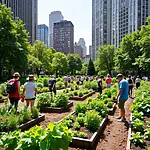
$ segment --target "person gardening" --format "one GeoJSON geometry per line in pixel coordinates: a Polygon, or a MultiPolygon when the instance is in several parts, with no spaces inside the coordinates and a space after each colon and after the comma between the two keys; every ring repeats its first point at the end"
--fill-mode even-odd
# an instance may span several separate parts
{"type": "Polygon", "coordinates": [[[51,92],[51,96],[53,91],[56,96],[56,79],[54,77],[50,79],[49,82],[49,91],[51,92]]]}
{"type": "Polygon", "coordinates": [[[118,88],[119,92],[117,96],[118,104],[118,106],[120,110],[120,116],[118,117],[117,118],[119,122],[124,122],[126,121],[125,114],[125,109],[124,107],[125,103],[128,99],[128,80],[127,82],[124,78],[123,80],[123,76],[122,74],[118,74],[117,77],[118,81],[119,85],[118,83],[118,88]]]}
{"type": "Polygon", "coordinates": [[[97,82],[98,84],[98,91],[100,94],[101,96],[102,92],[102,84],[103,76],[100,76],[100,80],[99,78],[97,82]]]}
{"type": "Polygon", "coordinates": [[[7,86],[6,90],[8,94],[8,99],[9,97],[10,104],[8,108],[8,111],[10,111],[10,110],[14,104],[14,108],[15,108],[17,112],[18,104],[18,103],[20,99],[20,80],[19,82],[20,74],[17,72],[16,71],[13,75],[13,79],[12,79],[7,82],[7,86]]]}
{"type": "Polygon", "coordinates": [[[37,93],[37,87],[35,83],[33,82],[37,79],[33,76],[35,75],[29,75],[28,79],[27,77],[28,82],[25,83],[24,86],[22,97],[22,99],[25,98],[26,102],[26,107],[27,109],[30,105],[31,111],[32,109],[32,108],[34,105],[37,93]]]}
{"type": "Polygon", "coordinates": [[[107,74],[106,83],[106,87],[108,88],[112,87],[111,86],[112,79],[109,74],[107,74]]]}

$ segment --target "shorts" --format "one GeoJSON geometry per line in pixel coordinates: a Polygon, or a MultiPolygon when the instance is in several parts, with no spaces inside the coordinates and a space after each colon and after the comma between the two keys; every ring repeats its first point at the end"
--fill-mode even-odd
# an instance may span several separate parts
{"type": "Polygon", "coordinates": [[[124,103],[125,105],[126,100],[121,100],[119,99],[118,107],[121,109],[124,108],[124,103]]]}
{"type": "Polygon", "coordinates": [[[111,87],[111,84],[107,84],[106,87],[109,88],[111,87]]]}
{"type": "Polygon", "coordinates": [[[26,101],[35,100],[37,98],[35,97],[30,99],[25,99],[26,101]]]}

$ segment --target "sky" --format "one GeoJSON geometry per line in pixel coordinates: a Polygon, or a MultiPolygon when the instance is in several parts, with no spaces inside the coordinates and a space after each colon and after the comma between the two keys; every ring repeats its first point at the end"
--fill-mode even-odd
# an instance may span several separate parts
{"type": "Polygon", "coordinates": [[[79,38],[84,38],[86,43],[87,49],[88,49],[92,42],[92,4],[91,0],[38,0],[38,24],[47,24],[45,25],[49,26],[49,15],[52,11],[56,11],[58,10],[62,12],[62,16],[63,15],[65,20],[72,21],[72,22],[74,25],[74,42],[78,42],[79,38]]]}

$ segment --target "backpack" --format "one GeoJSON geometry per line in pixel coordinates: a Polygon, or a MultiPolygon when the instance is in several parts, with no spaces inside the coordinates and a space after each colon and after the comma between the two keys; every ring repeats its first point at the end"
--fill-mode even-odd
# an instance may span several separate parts
{"type": "Polygon", "coordinates": [[[13,80],[15,81],[12,81],[11,80],[7,82],[6,91],[8,94],[11,94],[15,92],[16,91],[15,82],[17,81],[13,80]]]}

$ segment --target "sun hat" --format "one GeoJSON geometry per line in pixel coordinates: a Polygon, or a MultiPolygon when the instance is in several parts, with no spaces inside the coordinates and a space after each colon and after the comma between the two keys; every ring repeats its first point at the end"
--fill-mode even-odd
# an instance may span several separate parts
{"type": "Polygon", "coordinates": [[[35,80],[37,79],[33,76],[35,75],[29,75],[28,78],[25,79],[30,80],[35,80]]]}
{"type": "Polygon", "coordinates": [[[123,77],[123,75],[122,74],[118,74],[116,77],[118,80],[119,77],[123,77]]]}
{"type": "Polygon", "coordinates": [[[13,75],[13,77],[20,77],[20,74],[17,72],[16,71],[13,75]]]}

